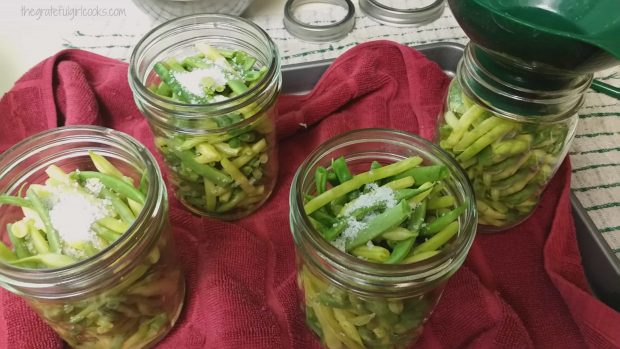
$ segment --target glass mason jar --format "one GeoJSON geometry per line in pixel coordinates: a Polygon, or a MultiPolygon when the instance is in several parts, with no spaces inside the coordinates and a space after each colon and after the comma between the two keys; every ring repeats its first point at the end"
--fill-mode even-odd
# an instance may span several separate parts
{"type": "Polygon", "coordinates": [[[228,15],[199,14],[179,18],[165,23],[149,32],[137,45],[132,54],[129,69],[129,81],[137,106],[147,118],[155,137],[155,143],[166,163],[169,171],[169,178],[177,198],[192,212],[221,219],[232,220],[248,215],[258,208],[268,199],[275,185],[277,174],[277,148],[275,128],[276,110],[275,103],[281,89],[280,59],[276,45],[262,29],[248,20],[228,15]],[[245,92],[235,97],[210,104],[196,104],[179,103],[152,92],[146,87],[160,80],[154,70],[154,64],[171,57],[183,57],[195,53],[194,44],[204,42],[218,49],[244,51],[257,59],[258,66],[267,68],[265,75],[245,92]],[[202,147],[217,149],[224,160],[199,161],[202,147]],[[233,140],[244,139],[242,145],[229,146],[233,140]],[[218,123],[223,117],[236,122],[218,123]]]}
{"type": "Polygon", "coordinates": [[[544,66],[530,66],[516,59],[490,52],[470,42],[465,51],[464,56],[459,63],[455,77],[449,87],[444,109],[439,117],[436,143],[453,155],[468,175],[474,189],[480,223],[484,230],[495,231],[506,229],[523,222],[533,211],[537,205],[541,194],[566,155],[575,132],[578,119],[577,112],[584,102],[585,92],[593,79],[591,74],[573,75],[544,66]]]}
{"type": "Polygon", "coordinates": [[[422,331],[422,327],[437,303],[447,281],[461,266],[474,240],[477,221],[472,189],[465,175],[451,157],[433,144],[409,133],[384,129],[364,129],[343,134],[323,144],[310,155],[299,168],[292,182],[290,194],[290,224],[296,247],[298,283],[307,325],[321,340],[326,348],[404,348],[416,341],[422,331]],[[366,172],[373,161],[388,164],[416,155],[423,158],[425,164],[444,164],[450,172],[445,181],[446,188],[456,199],[456,205],[466,204],[466,208],[459,218],[460,228],[454,239],[431,258],[408,264],[383,264],[370,262],[341,251],[325,240],[313,226],[304,211],[304,196],[313,192],[315,185],[314,172],[319,165],[329,168],[332,159],[343,156],[352,173],[366,172]],[[353,320],[343,322],[342,315],[353,320]]]}
{"type": "MultiPolygon", "coordinates": [[[[112,130],[93,126],[74,126],[55,129],[35,135],[16,145],[0,156],[0,193],[16,195],[24,185],[43,183],[47,178],[45,171],[53,163],[66,171],[95,169],[87,152],[93,151],[104,156],[126,175],[140,182],[143,172],[148,183],[144,208],[126,232],[109,246],[93,256],[71,265],[54,269],[33,269],[21,268],[0,262],[0,286],[22,297],[72,348],[112,348],[131,349],[148,347],[163,338],[173,326],[179,315],[184,301],[185,283],[172,242],[168,214],[167,194],[157,164],[149,151],[128,135],[112,130]]],[[[0,205],[0,223],[2,227],[24,217],[21,208],[14,206],[0,205]]],[[[2,241],[9,245],[8,232],[4,228],[1,233],[2,241]]]]}

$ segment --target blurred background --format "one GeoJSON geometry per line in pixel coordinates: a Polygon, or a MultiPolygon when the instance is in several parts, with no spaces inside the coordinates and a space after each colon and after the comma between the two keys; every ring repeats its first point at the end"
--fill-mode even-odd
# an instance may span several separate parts
{"type": "MultiPolygon", "coordinates": [[[[184,1],[166,0],[68,0],[51,2],[46,0],[12,0],[0,2],[0,89],[0,95],[8,91],[16,80],[28,69],[43,59],[63,49],[78,48],[126,61],[129,57],[136,42],[155,25],[173,17],[200,12],[218,12],[240,15],[254,21],[268,32],[279,46],[284,64],[338,57],[342,52],[358,43],[375,39],[389,39],[414,45],[435,41],[453,41],[465,43],[466,39],[447,8],[441,18],[431,24],[420,27],[399,28],[385,26],[375,22],[362,14],[356,1],[356,27],[348,36],[337,42],[319,44],[302,42],[292,36],[285,30],[282,22],[285,0],[188,0],[184,1]]],[[[296,14],[305,23],[323,24],[344,18],[345,10],[337,6],[325,4],[308,4],[300,7],[296,14]]],[[[404,6],[414,6],[420,1],[427,2],[431,0],[398,1],[404,6]]],[[[382,0],[391,4],[396,0],[382,0]]]]}

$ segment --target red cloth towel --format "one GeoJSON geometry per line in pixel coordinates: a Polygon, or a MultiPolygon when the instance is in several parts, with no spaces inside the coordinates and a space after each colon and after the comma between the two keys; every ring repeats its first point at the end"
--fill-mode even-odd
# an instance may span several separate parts
{"type": "MultiPolygon", "coordinates": [[[[327,139],[354,128],[387,127],[410,131],[431,139],[448,79],[437,66],[412,49],[391,42],[379,41],[359,45],[343,55],[335,62],[309,96],[282,96],[279,106],[280,158],[281,167],[278,184],[272,198],[256,213],[235,223],[220,222],[191,215],[172,198],[171,217],[178,249],[187,275],[188,293],[185,309],[176,327],[157,348],[318,348],[319,344],[304,326],[295,284],[294,250],[288,223],[288,192],[294,172],[309,152],[327,139]]],[[[589,292],[577,248],[569,200],[570,166],[567,160],[562,166],[544,195],[540,206],[527,223],[501,234],[478,236],[466,263],[449,282],[441,299],[416,348],[620,348],[620,315],[594,298],[589,292]]],[[[60,125],[100,124],[131,134],[153,150],[151,133],[143,117],[134,106],[126,75],[127,64],[82,51],[66,50],[35,66],[0,100],[0,151],[31,134],[60,125]]],[[[4,290],[0,294],[0,348],[60,348],[62,342],[15,296],[4,290]]]]}

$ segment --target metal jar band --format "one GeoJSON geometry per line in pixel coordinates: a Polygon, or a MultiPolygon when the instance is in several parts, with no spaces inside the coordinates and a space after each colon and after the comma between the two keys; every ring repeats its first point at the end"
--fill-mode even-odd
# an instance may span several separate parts
{"type": "Polygon", "coordinates": [[[355,22],[355,8],[351,0],[288,0],[285,6],[284,13],[284,26],[292,35],[304,41],[317,42],[322,42],[335,41],[344,37],[353,29],[355,22]],[[323,3],[343,7],[347,12],[344,18],[336,23],[325,25],[312,25],[302,22],[295,17],[294,12],[296,8],[302,5],[316,3],[323,3]]]}

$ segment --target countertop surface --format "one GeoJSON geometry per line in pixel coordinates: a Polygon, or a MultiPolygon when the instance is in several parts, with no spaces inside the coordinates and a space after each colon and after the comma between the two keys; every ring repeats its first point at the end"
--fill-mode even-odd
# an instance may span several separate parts
{"type": "MultiPolygon", "coordinates": [[[[19,0],[0,2],[0,94],[7,92],[18,78],[37,62],[65,48],[79,48],[121,60],[127,61],[136,42],[151,28],[161,21],[161,13],[153,12],[148,14],[142,9],[148,0],[80,0],[68,0],[50,5],[50,1],[38,0],[19,0]]],[[[572,186],[573,190],[614,252],[620,258],[620,129],[620,101],[589,90],[586,97],[586,102],[580,113],[580,119],[577,133],[570,151],[573,169],[572,186]]],[[[416,27],[391,27],[379,24],[367,17],[357,8],[355,28],[348,36],[337,42],[319,44],[303,42],[292,37],[284,28],[282,21],[284,0],[255,0],[243,14],[264,28],[279,46],[284,65],[336,57],[356,44],[371,40],[387,39],[397,41],[411,46],[434,42],[456,42],[465,44],[468,40],[447,8],[439,19],[427,25],[416,27]]],[[[302,14],[305,20],[326,23],[343,13],[343,9],[323,5],[305,8],[302,14]]],[[[620,86],[620,67],[596,74],[599,79],[616,86],[620,86]]]]}

